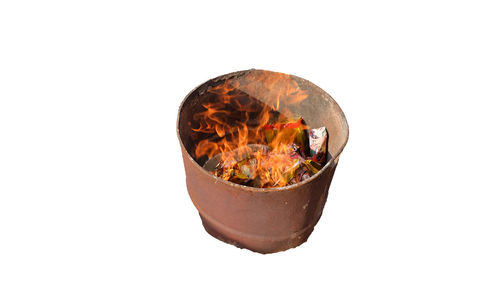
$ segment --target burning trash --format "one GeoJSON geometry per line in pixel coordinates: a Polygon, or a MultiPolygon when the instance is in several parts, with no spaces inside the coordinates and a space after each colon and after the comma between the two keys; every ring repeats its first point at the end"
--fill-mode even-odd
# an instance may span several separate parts
{"type": "Polygon", "coordinates": [[[319,171],[326,162],[328,134],[325,127],[310,129],[302,117],[290,118],[294,116],[288,108],[307,99],[308,95],[298,87],[295,81],[278,76],[265,76],[266,80],[259,84],[260,77],[254,77],[250,85],[233,81],[210,87],[205,91],[211,94],[204,97],[209,100],[201,103],[203,110],[195,114],[191,126],[193,132],[202,136],[198,142],[194,153],[197,159],[206,158],[204,167],[214,175],[222,179],[243,185],[262,188],[281,187],[301,182],[311,177],[319,171]],[[251,99],[245,92],[261,92],[274,94],[251,99]]]}
{"type": "Polygon", "coordinates": [[[326,159],[326,147],[327,135],[325,127],[307,130],[300,117],[295,121],[265,126],[265,133],[267,145],[257,144],[251,144],[233,151],[222,153],[207,161],[204,167],[214,175],[228,181],[248,186],[264,188],[279,187],[298,183],[311,177],[321,169],[326,159]],[[287,140],[282,137],[288,135],[288,140],[293,139],[293,143],[283,143],[274,140],[287,140]]]}

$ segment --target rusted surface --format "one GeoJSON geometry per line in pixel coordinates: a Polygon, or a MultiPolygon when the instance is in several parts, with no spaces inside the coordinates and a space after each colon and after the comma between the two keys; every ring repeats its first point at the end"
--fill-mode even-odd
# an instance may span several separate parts
{"type": "Polygon", "coordinates": [[[292,110],[295,114],[303,117],[311,127],[326,126],[329,134],[328,148],[329,154],[327,164],[315,175],[309,179],[297,184],[276,188],[256,188],[244,186],[225,181],[212,175],[202,168],[202,161],[193,159],[192,149],[196,142],[188,124],[199,106],[198,98],[205,93],[203,88],[236,76],[244,76],[252,72],[267,72],[259,70],[248,70],[225,75],[208,81],[190,92],[180,107],[177,124],[177,130],[186,172],[186,181],[189,194],[201,217],[205,229],[213,236],[228,243],[262,253],[269,253],[281,251],[297,246],[306,241],[321,216],[327,197],[329,188],[340,154],[348,140],[348,127],[343,113],[335,101],[323,90],[306,80],[291,75],[311,97],[292,110]]]}

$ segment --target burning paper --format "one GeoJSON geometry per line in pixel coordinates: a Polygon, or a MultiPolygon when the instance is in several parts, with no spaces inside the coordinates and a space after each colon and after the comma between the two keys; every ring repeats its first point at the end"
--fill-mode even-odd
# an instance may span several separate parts
{"type": "Polygon", "coordinates": [[[252,144],[233,151],[220,154],[211,159],[205,164],[204,168],[210,171],[214,175],[228,181],[248,186],[264,188],[279,187],[298,183],[311,177],[319,171],[326,156],[326,144],[320,142],[326,142],[326,128],[312,129],[307,132],[301,118],[291,121],[287,121],[283,123],[272,124],[266,127],[266,140],[269,145],[262,145],[252,144]],[[290,136],[288,140],[293,140],[293,142],[285,144],[275,142],[276,138],[282,134],[290,136]],[[321,140],[314,139],[314,147],[306,148],[307,144],[306,136],[318,136],[321,140]],[[314,152],[313,156],[304,153],[306,152],[314,152]],[[295,131],[292,135],[290,130],[295,131]]]}

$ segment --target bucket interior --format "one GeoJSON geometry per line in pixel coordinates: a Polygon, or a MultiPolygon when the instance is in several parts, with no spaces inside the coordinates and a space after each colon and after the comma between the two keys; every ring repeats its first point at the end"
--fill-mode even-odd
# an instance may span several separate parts
{"type": "Polygon", "coordinates": [[[202,167],[208,160],[208,156],[197,156],[196,147],[200,141],[205,140],[217,141],[225,134],[240,135],[246,133],[237,131],[228,133],[227,126],[223,133],[221,128],[205,131],[203,121],[200,121],[200,115],[205,114],[211,110],[215,111],[214,118],[228,124],[233,128],[237,128],[240,124],[245,124],[250,131],[261,122],[262,112],[271,109],[272,115],[282,115],[290,118],[301,117],[309,128],[326,127],[328,134],[328,160],[338,155],[347,141],[348,133],[348,126],[342,111],[335,101],[324,91],[310,82],[295,76],[275,72],[259,70],[249,70],[229,74],[212,79],[203,84],[191,92],[185,100],[179,111],[178,126],[179,137],[189,155],[202,167]],[[220,91],[225,91],[225,96],[221,98],[220,91]]]}

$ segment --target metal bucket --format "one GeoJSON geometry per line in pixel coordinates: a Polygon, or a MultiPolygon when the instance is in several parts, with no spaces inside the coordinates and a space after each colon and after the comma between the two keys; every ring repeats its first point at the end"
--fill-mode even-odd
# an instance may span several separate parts
{"type": "MultiPolygon", "coordinates": [[[[261,77],[278,73],[251,69],[221,76],[207,81],[190,92],[179,107],[177,125],[177,133],[180,143],[186,174],[187,188],[192,201],[199,213],[206,231],[216,238],[239,247],[262,253],[271,253],[285,250],[298,246],[306,241],[320,218],[326,201],[331,181],[341,153],[348,140],[348,125],[343,112],[330,95],[309,81],[292,75],[286,75],[286,79],[295,80],[299,87],[309,94],[308,98],[290,109],[295,115],[303,117],[311,128],[326,126],[329,135],[327,163],[319,172],[310,178],[297,184],[276,188],[254,188],[225,181],[210,174],[203,166],[206,161],[194,158],[194,150],[197,140],[190,127],[194,114],[200,111],[200,98],[211,93],[206,92],[207,88],[232,79],[243,79],[250,80],[257,74],[261,77]]],[[[249,95],[263,95],[250,93],[249,95]]]]}

